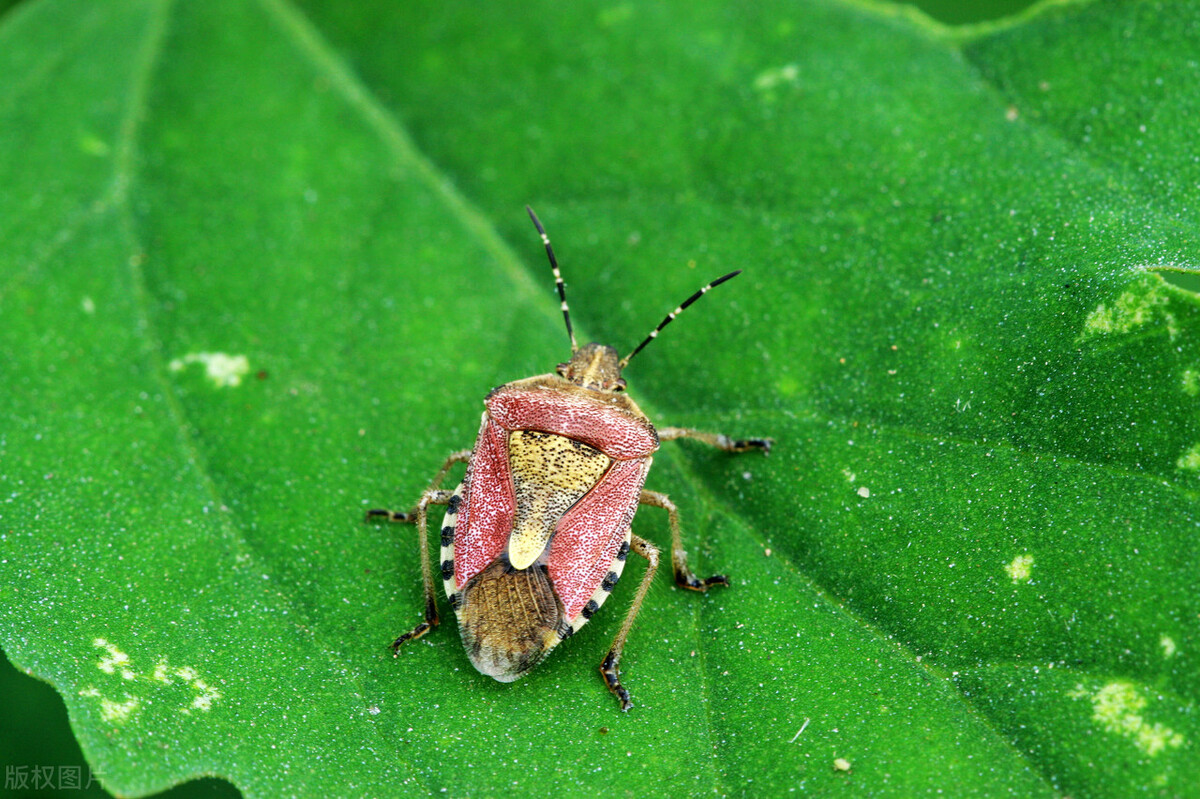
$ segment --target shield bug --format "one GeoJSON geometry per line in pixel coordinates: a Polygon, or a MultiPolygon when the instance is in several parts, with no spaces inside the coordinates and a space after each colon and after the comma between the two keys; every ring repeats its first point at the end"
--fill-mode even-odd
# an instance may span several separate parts
{"type": "Polygon", "coordinates": [[[502,682],[512,682],[530,671],[561,641],[576,632],[597,612],[617,583],[631,549],[649,562],[621,627],[599,670],[625,711],[632,707],[629,693],[621,684],[618,666],[626,640],[658,566],[659,549],[630,530],[639,504],[667,510],[672,541],[671,560],[678,585],[698,592],[729,583],[724,575],[698,579],[688,567],[677,509],[667,495],[642,488],[660,441],[689,437],[728,452],[770,451],[771,438],[735,438],[673,426],[657,430],[626,392],[621,370],[670,322],[712,288],[740,274],[736,270],[703,287],[670,313],[630,354],[621,359],[614,348],[596,343],[576,345],[562,279],[550,241],[533,210],[526,208],[546,248],[571,345],[571,359],[558,365],[556,372],[507,383],[488,393],[475,448],[451,453],[411,511],[368,510],[367,518],[417,524],[425,598],[424,621],[392,642],[394,654],[404,642],[421,637],[439,622],[427,535],[428,506],[446,505],[441,535],[440,572],[449,606],[455,609],[466,654],[479,671],[502,682]],[[467,463],[465,478],[455,490],[440,488],[453,465],[467,463]]]}

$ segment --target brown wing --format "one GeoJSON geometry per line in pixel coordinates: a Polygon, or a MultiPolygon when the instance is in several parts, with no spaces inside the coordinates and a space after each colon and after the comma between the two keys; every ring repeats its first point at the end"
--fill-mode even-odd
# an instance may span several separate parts
{"type": "Polygon", "coordinates": [[[469,581],[463,590],[459,621],[462,640],[469,659],[480,672],[503,682],[515,681],[539,663],[563,637],[562,603],[555,596],[545,564],[538,564],[523,570],[513,569],[502,555],[469,581]]]}

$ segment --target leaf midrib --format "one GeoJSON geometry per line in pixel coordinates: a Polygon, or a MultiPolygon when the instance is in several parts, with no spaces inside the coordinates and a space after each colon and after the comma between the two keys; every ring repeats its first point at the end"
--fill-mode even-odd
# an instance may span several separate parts
{"type": "MultiPolygon", "coordinates": [[[[214,508],[221,510],[215,523],[239,559],[262,563],[257,553],[248,543],[241,528],[233,523],[234,512],[226,508],[202,454],[189,437],[185,413],[169,378],[163,346],[152,323],[148,290],[140,258],[132,257],[127,260],[134,291],[134,306],[143,347],[154,380],[158,384],[180,447],[214,508]]],[[[142,240],[137,234],[133,211],[129,203],[130,188],[137,178],[135,165],[140,124],[144,118],[152,79],[161,57],[175,0],[155,0],[151,21],[128,96],[127,112],[120,126],[114,160],[114,174],[108,195],[117,209],[123,234],[140,252],[142,240]]],[[[365,682],[359,669],[325,644],[314,631],[316,624],[299,624],[294,627],[312,640],[314,646],[332,667],[353,678],[358,695],[365,696],[365,682]]],[[[433,795],[435,790],[424,781],[424,774],[386,738],[377,724],[367,724],[371,732],[390,752],[392,762],[402,762],[413,777],[425,785],[428,794],[433,795]]],[[[276,596],[296,617],[308,620],[307,613],[285,592],[277,592],[276,596]]],[[[271,571],[268,563],[263,570],[271,571]]]]}

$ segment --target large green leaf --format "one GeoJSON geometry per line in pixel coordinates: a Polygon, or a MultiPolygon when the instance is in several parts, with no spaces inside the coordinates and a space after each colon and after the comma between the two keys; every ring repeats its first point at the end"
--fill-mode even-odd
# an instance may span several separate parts
{"type": "MultiPolygon", "coordinates": [[[[113,791],[140,795],[198,775],[223,775],[249,795],[568,793],[960,795],[1193,795],[1200,780],[1197,647],[1200,306],[1156,271],[1195,264],[1199,170],[1193,146],[1200,5],[1103,3],[1050,7],[1013,25],[954,34],[912,16],[854,3],[492,4],[464,7],[270,0],[208,4],[42,2],[18,5],[0,25],[0,307],[5,386],[0,435],[0,643],[15,663],[60,691],[86,755],[113,791]],[[413,531],[361,524],[364,507],[412,503],[448,452],[470,445],[488,388],[551,368],[566,346],[540,244],[522,213],[532,203],[555,239],[582,332],[626,351],[674,304],[711,277],[740,266],[747,274],[707,298],[629,367],[630,390],[657,422],[776,437],[771,458],[723,455],[686,442],[664,446],[649,483],[678,502],[697,569],[733,574],[733,587],[698,597],[657,581],[622,664],[637,707],[623,716],[594,673],[641,571],[637,563],[605,611],[523,682],[501,686],[471,670],[450,623],[392,659],[386,643],[419,618],[420,588],[413,531]]],[[[634,525],[665,544],[666,519],[647,509],[634,525]]]]}

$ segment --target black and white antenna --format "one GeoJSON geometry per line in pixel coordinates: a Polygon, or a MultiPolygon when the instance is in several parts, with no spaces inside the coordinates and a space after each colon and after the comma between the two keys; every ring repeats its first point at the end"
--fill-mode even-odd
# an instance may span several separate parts
{"type": "Polygon", "coordinates": [[[736,270],[713,281],[697,291],[673,311],[667,315],[659,325],[628,355],[619,362],[619,367],[623,370],[632,358],[657,337],[658,333],[687,308],[710,290],[740,274],[742,270],[736,270]]]}
{"type": "Polygon", "coordinates": [[[556,286],[561,302],[561,307],[568,335],[570,339],[572,355],[576,352],[578,347],[574,334],[570,318],[568,305],[565,295],[565,287],[550,240],[537,216],[531,207],[527,205],[526,209],[543,241],[555,279],[556,286]]]}

